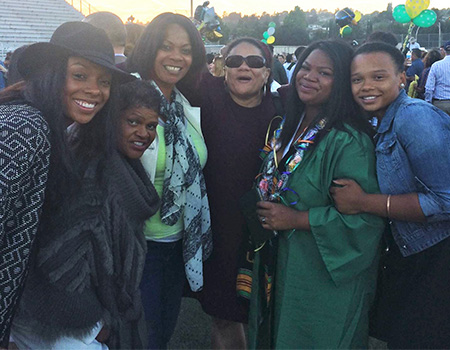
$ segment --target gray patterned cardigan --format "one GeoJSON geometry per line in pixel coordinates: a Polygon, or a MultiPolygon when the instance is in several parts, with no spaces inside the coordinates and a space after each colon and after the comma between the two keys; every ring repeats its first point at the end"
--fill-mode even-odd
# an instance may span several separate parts
{"type": "Polygon", "coordinates": [[[26,104],[14,102],[0,105],[0,347],[6,347],[9,337],[9,330],[18,299],[27,273],[31,247],[35,238],[44,197],[50,158],[49,127],[40,111],[26,104]]]}

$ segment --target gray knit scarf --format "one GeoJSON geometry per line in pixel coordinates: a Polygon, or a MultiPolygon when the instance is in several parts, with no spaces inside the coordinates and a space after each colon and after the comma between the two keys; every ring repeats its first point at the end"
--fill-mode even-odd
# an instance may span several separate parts
{"type": "Polygon", "coordinates": [[[160,109],[160,113],[166,120],[164,131],[166,150],[166,161],[162,196],[161,201],[161,219],[163,223],[172,226],[182,218],[184,226],[183,235],[183,253],[186,274],[190,287],[194,291],[200,291],[203,286],[203,262],[212,252],[212,238],[209,208],[205,183],[198,154],[186,129],[186,119],[182,104],[176,101],[178,91],[173,90],[170,102],[166,99],[156,84],[152,82],[161,96],[162,101],[160,109]]]}
{"type": "Polygon", "coordinates": [[[111,331],[111,337],[108,344],[109,348],[135,349],[141,347],[140,339],[130,336],[141,317],[142,307],[139,286],[145,262],[146,243],[143,231],[143,223],[159,209],[159,197],[138,160],[127,160],[116,153],[104,163],[92,161],[84,175],[76,196],[65,198],[64,202],[54,206],[55,210],[41,222],[41,229],[36,258],[31,270],[21,301],[21,309],[16,316],[16,322],[28,325],[44,341],[50,344],[62,336],[83,337],[100,321],[111,331]]]}

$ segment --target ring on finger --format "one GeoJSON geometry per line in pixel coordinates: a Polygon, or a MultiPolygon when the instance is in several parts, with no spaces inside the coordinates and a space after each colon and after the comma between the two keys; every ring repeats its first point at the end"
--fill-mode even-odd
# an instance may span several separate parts
{"type": "Polygon", "coordinates": [[[266,217],[262,216],[264,217],[261,217],[260,221],[262,222],[260,223],[264,223],[262,224],[266,223],[266,217]]]}

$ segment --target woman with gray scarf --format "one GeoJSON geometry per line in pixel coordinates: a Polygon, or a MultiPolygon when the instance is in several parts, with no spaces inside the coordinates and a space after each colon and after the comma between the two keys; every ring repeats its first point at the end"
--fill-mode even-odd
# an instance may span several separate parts
{"type": "Polygon", "coordinates": [[[156,141],[144,154],[141,160],[161,198],[161,210],[146,222],[144,231],[147,239],[148,252],[141,287],[142,296],[149,333],[149,349],[165,349],[174,330],[180,307],[184,284],[187,278],[191,290],[195,292],[203,288],[203,262],[211,253],[212,243],[208,200],[206,194],[206,188],[202,170],[206,162],[207,152],[200,126],[200,109],[192,106],[177,88],[183,86],[191,90],[196,88],[196,82],[201,71],[205,65],[205,53],[203,43],[197,30],[189,19],[181,15],[170,13],[163,13],[155,18],[145,29],[132,54],[127,62],[129,71],[138,72],[142,79],[150,81],[160,93],[162,101],[156,141]]]}

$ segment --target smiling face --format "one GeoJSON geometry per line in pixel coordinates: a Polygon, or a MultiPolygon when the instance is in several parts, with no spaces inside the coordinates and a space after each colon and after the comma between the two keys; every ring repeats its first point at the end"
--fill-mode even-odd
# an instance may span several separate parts
{"type": "Polygon", "coordinates": [[[351,67],[351,83],[353,96],[356,102],[365,110],[372,113],[379,119],[383,117],[388,107],[397,97],[401,89],[401,84],[405,82],[405,73],[399,72],[389,54],[382,52],[373,52],[371,53],[365,53],[358,55],[353,59],[351,67]]]}
{"type": "Polygon", "coordinates": [[[64,97],[65,111],[66,115],[74,122],[81,124],[89,123],[94,117],[103,107],[106,103],[109,97],[112,78],[111,73],[105,68],[80,57],[69,57],[67,66],[66,80],[63,97],[64,97]]]}
{"type": "Polygon", "coordinates": [[[150,75],[151,77],[162,91],[166,98],[170,98],[171,93],[176,84],[186,75],[190,68],[192,63],[192,49],[190,40],[187,32],[184,28],[177,24],[170,24],[167,28],[164,40],[160,48],[158,49],[153,68],[150,75]]]}
{"type": "MultiPolygon", "coordinates": [[[[225,67],[225,80],[229,89],[232,99],[238,104],[245,107],[253,107],[259,104],[261,101],[263,94],[262,90],[264,85],[266,84],[270,74],[270,69],[266,67],[258,68],[250,68],[245,61],[244,61],[240,67],[234,68],[225,67]]],[[[263,57],[261,53],[260,49],[247,42],[242,42],[233,48],[228,54],[228,56],[239,55],[245,57],[253,55],[263,57]]]]}
{"type": "Polygon", "coordinates": [[[334,81],[334,69],[331,59],[322,50],[316,49],[310,53],[304,61],[296,76],[295,84],[298,95],[301,101],[308,107],[318,107],[322,105],[328,100],[331,93],[334,81]]]}
{"type": "Polygon", "coordinates": [[[144,107],[134,107],[124,111],[121,116],[121,132],[119,140],[119,149],[125,156],[132,159],[139,159],[147,148],[148,148],[155,138],[156,134],[156,128],[158,124],[158,120],[159,116],[157,112],[151,109],[144,107]]]}

